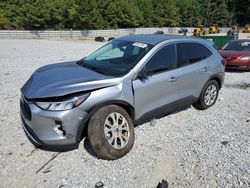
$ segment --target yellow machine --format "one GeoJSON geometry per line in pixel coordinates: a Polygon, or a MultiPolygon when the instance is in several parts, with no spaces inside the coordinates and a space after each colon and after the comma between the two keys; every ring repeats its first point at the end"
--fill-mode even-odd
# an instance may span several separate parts
{"type": "Polygon", "coordinates": [[[207,32],[205,30],[202,25],[199,25],[198,27],[194,29],[193,34],[195,36],[207,35],[206,34],[207,32]]]}
{"type": "Polygon", "coordinates": [[[250,24],[247,24],[244,28],[242,32],[245,33],[250,33],[250,24]]]}
{"type": "Polygon", "coordinates": [[[220,33],[220,29],[219,29],[217,24],[212,24],[214,25],[210,26],[209,30],[209,34],[213,34],[220,33]]]}

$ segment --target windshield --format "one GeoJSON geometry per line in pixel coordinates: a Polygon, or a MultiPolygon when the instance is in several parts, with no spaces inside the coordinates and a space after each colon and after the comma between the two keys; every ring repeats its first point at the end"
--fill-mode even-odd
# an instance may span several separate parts
{"type": "Polygon", "coordinates": [[[109,76],[119,77],[124,75],[128,73],[145,55],[151,48],[153,46],[146,44],[137,42],[117,40],[114,40],[100,48],[79,62],[78,63],[87,68],[99,73],[109,76]]]}
{"type": "Polygon", "coordinates": [[[250,42],[229,42],[223,49],[223,50],[238,51],[250,51],[250,42]]]}

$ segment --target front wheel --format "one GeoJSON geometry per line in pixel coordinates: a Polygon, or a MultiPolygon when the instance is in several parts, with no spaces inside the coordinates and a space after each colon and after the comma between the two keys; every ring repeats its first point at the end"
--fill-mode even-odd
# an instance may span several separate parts
{"type": "Polygon", "coordinates": [[[91,146],[95,152],[97,156],[103,159],[110,160],[114,160],[122,157],[128,153],[132,149],[134,142],[134,129],[132,121],[130,117],[126,111],[122,108],[116,105],[110,105],[101,108],[94,113],[90,119],[88,126],[88,138],[91,146]]]}
{"type": "Polygon", "coordinates": [[[201,94],[200,99],[195,103],[193,105],[196,109],[200,110],[204,110],[214,105],[217,99],[219,91],[219,86],[217,81],[215,80],[210,80],[204,87],[201,94]]]}

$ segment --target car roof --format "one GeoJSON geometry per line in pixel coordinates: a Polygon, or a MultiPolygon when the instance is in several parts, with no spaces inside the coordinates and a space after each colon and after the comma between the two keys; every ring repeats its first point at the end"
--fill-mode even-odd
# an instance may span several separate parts
{"type": "Polygon", "coordinates": [[[161,42],[166,40],[178,38],[178,39],[183,38],[190,38],[190,37],[178,35],[173,35],[157,34],[142,34],[140,35],[130,35],[119,38],[119,40],[133,41],[138,42],[144,43],[146,44],[155,45],[161,42]]]}

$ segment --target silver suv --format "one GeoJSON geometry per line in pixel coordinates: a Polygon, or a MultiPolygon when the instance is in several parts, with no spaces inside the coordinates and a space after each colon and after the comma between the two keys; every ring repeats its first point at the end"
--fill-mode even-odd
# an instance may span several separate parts
{"type": "Polygon", "coordinates": [[[215,104],[220,89],[224,79],[224,65],[223,59],[208,41],[196,38],[180,36],[158,35],[134,35],[119,38],[104,45],[88,56],[78,61],[54,64],[42,67],[35,71],[30,78],[21,89],[22,96],[20,102],[23,127],[27,136],[34,145],[52,150],[66,150],[78,148],[79,143],[86,133],[90,144],[98,157],[110,160],[117,159],[127,154],[134,145],[134,126],[154,118],[158,118],[191,105],[198,109],[203,110],[215,104]]]}

